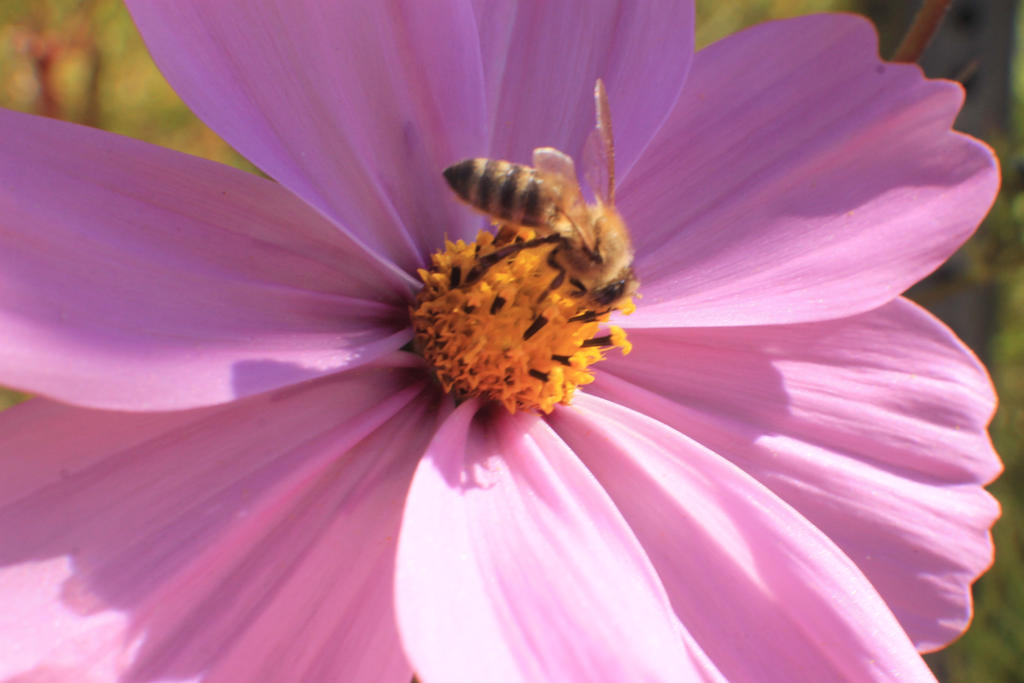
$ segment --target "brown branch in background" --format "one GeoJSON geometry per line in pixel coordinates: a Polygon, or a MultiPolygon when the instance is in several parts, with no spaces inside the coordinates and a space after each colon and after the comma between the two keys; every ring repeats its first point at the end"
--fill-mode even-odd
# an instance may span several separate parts
{"type": "Polygon", "coordinates": [[[943,18],[949,7],[951,0],[923,0],[922,6],[918,11],[910,27],[891,58],[891,62],[916,62],[920,57],[931,40],[937,32],[943,18]]]}
{"type": "Polygon", "coordinates": [[[79,122],[94,127],[101,127],[102,118],[101,87],[104,62],[102,53],[96,41],[95,29],[99,22],[97,16],[98,0],[83,0],[75,15],[75,25],[70,32],[73,45],[83,52],[86,66],[86,86],[82,94],[83,104],[79,122]]]}
{"type": "Polygon", "coordinates": [[[99,0],[81,0],[75,10],[58,21],[54,21],[55,13],[47,0],[36,0],[27,27],[27,52],[36,77],[37,91],[33,111],[44,116],[71,120],[99,127],[101,116],[100,93],[103,61],[95,36],[96,16],[99,0]],[[58,79],[58,70],[69,65],[81,67],[82,77],[71,83],[58,79]]]}
{"type": "Polygon", "coordinates": [[[951,80],[964,84],[978,72],[981,63],[979,59],[976,58],[971,60],[954,74],[951,80]]]}
{"type": "Polygon", "coordinates": [[[33,65],[38,85],[38,91],[35,108],[37,113],[50,118],[61,118],[61,107],[55,83],[54,67],[60,48],[45,36],[36,36],[33,41],[32,50],[33,65]]]}
{"type": "Polygon", "coordinates": [[[49,3],[41,0],[33,5],[29,20],[28,54],[37,81],[37,93],[34,108],[35,113],[52,118],[60,118],[61,107],[54,80],[54,68],[60,48],[57,42],[49,35],[48,28],[51,12],[49,3]]]}

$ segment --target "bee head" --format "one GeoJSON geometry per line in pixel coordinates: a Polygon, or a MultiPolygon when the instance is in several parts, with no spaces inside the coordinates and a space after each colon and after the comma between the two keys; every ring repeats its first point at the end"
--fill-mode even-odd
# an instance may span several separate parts
{"type": "Polygon", "coordinates": [[[602,306],[608,306],[620,301],[623,297],[632,295],[635,291],[637,286],[637,282],[634,274],[632,268],[626,268],[620,275],[610,282],[596,289],[591,292],[591,297],[594,302],[602,306]]]}

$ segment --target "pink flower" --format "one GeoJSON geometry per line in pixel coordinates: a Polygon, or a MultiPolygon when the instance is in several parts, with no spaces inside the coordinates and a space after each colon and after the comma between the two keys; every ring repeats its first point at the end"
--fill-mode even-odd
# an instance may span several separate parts
{"type": "Polygon", "coordinates": [[[971,234],[993,200],[999,176],[990,150],[949,128],[963,96],[956,84],[924,80],[917,67],[879,62],[872,27],[854,16],[815,16],[761,25],[692,55],[692,3],[394,2],[225,2],[128,0],[141,32],[171,84],[205,121],[277,182],[110,134],[6,111],[0,112],[0,382],[44,396],[0,415],[1,674],[58,680],[409,681],[602,680],[917,680],[931,677],[917,651],[940,648],[967,627],[971,583],[992,561],[990,529],[999,507],[981,487],[1001,470],[985,431],[996,400],[983,367],[943,325],[898,294],[938,266],[971,234]],[[591,91],[598,76],[607,84],[616,127],[620,209],[632,227],[643,299],[624,325],[635,350],[596,366],[597,380],[547,417],[507,412],[473,399],[455,407],[411,352],[408,307],[419,285],[413,274],[448,237],[471,239],[481,224],[445,187],[440,169],[469,155],[528,161],[531,148],[551,144],[577,158],[593,122],[591,91]]]}

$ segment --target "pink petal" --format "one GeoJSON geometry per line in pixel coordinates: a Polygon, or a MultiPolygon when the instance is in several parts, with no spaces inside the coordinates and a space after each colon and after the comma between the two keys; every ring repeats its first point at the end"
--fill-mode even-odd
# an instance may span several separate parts
{"type": "Polygon", "coordinates": [[[312,0],[206,2],[202,0],[128,1],[129,8],[155,60],[176,91],[207,124],[262,170],[342,224],[351,235],[408,270],[424,264],[426,254],[442,246],[442,235],[465,236],[472,218],[451,196],[440,171],[457,159],[477,155],[485,149],[483,91],[476,32],[471,9],[460,0],[353,2],[320,2],[312,0]]]}
{"type": "Polygon", "coordinates": [[[417,469],[407,501],[398,552],[396,595],[398,620],[404,646],[418,675],[426,681],[695,680],[705,675],[697,656],[687,652],[659,581],[628,527],[600,488],[575,457],[537,416],[508,414],[502,409],[478,413],[476,400],[461,405],[438,432],[417,469]]]}
{"type": "Polygon", "coordinates": [[[944,326],[912,303],[900,298],[880,309],[845,320],[771,327],[632,331],[633,353],[621,362],[613,358],[602,366],[624,380],[603,373],[592,386],[595,392],[658,419],[726,457],[774,491],[835,541],[859,566],[890,605],[919,649],[942,647],[965,629],[971,613],[970,585],[992,562],[990,527],[999,514],[998,504],[980,486],[996,477],[1001,467],[985,430],[996,403],[988,377],[976,359],[944,326]]]}
{"type": "Polygon", "coordinates": [[[581,395],[576,406],[554,412],[550,422],[603,485],[640,540],[662,578],[680,620],[728,680],[829,681],[934,680],[888,608],[854,564],[822,534],[785,503],[725,459],[650,418],[596,398],[581,395]]]}
{"type": "Polygon", "coordinates": [[[604,79],[608,91],[614,125],[617,169],[622,176],[632,166],[677,100],[693,55],[694,33],[694,8],[691,0],[648,0],[642,3],[600,3],[589,0],[560,1],[474,0],[482,54],[491,140],[490,156],[528,163],[533,147],[556,146],[579,160],[585,138],[595,124],[593,90],[597,77],[604,79]]]}
{"type": "Polygon", "coordinates": [[[626,322],[631,327],[738,325],[831,319],[867,310],[888,301],[937,267],[971,234],[993,201],[999,183],[996,159],[985,145],[949,129],[964,97],[961,87],[948,81],[925,81],[918,66],[880,63],[874,30],[865,20],[847,15],[820,15],[764,24],[729,37],[699,52],[674,112],[622,186],[620,208],[633,229],[638,253],[636,268],[642,283],[641,309],[626,322]]]}
{"type": "Polygon", "coordinates": [[[399,347],[408,336],[404,311],[410,291],[405,281],[369,258],[317,213],[273,183],[230,168],[99,131],[0,110],[5,139],[0,156],[0,326],[4,331],[0,359],[0,376],[5,384],[80,405],[131,410],[185,408],[230,400],[352,367],[399,347]]]}
{"type": "Polygon", "coordinates": [[[204,680],[379,680],[407,680],[412,673],[400,648],[393,617],[392,592],[394,553],[403,501],[416,461],[438,420],[422,393],[424,374],[417,368],[368,366],[341,375],[227,405],[189,411],[134,414],[85,410],[38,399],[0,414],[0,466],[6,474],[0,486],[0,594],[5,613],[0,625],[0,678],[56,670],[72,672],[71,680],[112,679],[112,671],[132,680],[181,680],[205,675],[204,680]]]}
{"type": "Polygon", "coordinates": [[[121,652],[138,646],[138,639],[131,634],[128,618],[112,612],[91,615],[81,610],[68,609],[63,603],[67,586],[73,586],[71,559],[66,557],[32,561],[15,567],[0,569],[0,591],[3,595],[4,609],[0,611],[0,672],[10,683],[90,683],[117,680],[119,668],[118,660],[121,652]]]}

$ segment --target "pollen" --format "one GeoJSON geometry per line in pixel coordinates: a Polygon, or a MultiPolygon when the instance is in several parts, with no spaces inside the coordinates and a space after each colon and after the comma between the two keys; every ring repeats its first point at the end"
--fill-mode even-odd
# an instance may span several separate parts
{"type": "MultiPolygon", "coordinates": [[[[496,235],[482,230],[473,243],[446,241],[445,249],[432,255],[432,268],[418,271],[424,284],[411,311],[415,348],[432,366],[440,385],[460,401],[476,396],[502,403],[509,412],[533,410],[549,414],[556,404],[569,404],[577,387],[594,381],[590,365],[603,359],[606,351],[614,347],[627,354],[631,347],[622,328],[607,325],[610,311],[595,310],[550,257],[557,244],[553,241],[517,250],[510,245],[541,242],[531,229],[502,227],[496,235]]],[[[636,308],[628,298],[618,306],[627,315],[636,308]]]]}

